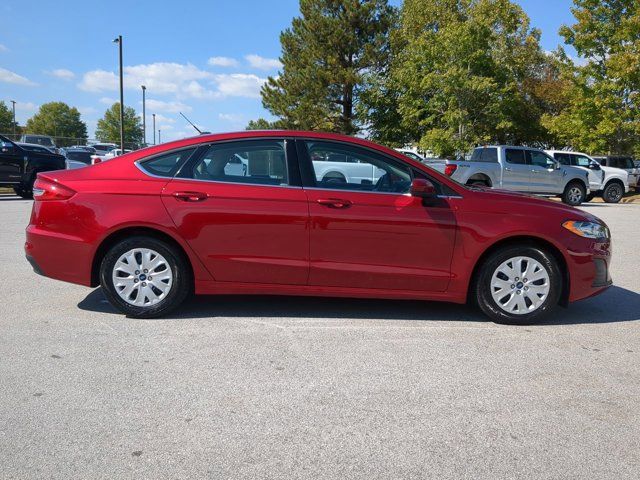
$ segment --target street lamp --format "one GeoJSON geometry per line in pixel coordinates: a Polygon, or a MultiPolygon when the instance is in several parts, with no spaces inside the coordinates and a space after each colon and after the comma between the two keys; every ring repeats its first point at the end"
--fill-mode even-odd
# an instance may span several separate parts
{"type": "Polygon", "coordinates": [[[142,96],[143,116],[143,143],[145,147],[146,145],[146,117],[145,100],[145,96],[146,86],[143,85],[141,86],[142,90],[142,96]]]}
{"type": "Polygon", "coordinates": [[[11,100],[13,112],[13,139],[14,141],[17,140],[16,135],[16,124],[15,109],[16,101],[12,100],[11,100]]]}
{"type": "Polygon", "coordinates": [[[158,142],[159,144],[163,143],[161,141],[161,131],[162,130],[158,129],[158,142]]]}
{"type": "Polygon", "coordinates": [[[119,35],[118,38],[114,39],[112,43],[117,43],[119,48],[119,71],[120,93],[120,138],[121,150],[123,153],[125,149],[124,138],[124,106],[123,83],[123,53],[122,46],[123,44],[122,35],[119,35]]]}
{"type": "Polygon", "coordinates": [[[156,145],[156,123],[155,118],[156,120],[156,114],[154,113],[152,114],[153,122],[153,144],[156,145]]]}

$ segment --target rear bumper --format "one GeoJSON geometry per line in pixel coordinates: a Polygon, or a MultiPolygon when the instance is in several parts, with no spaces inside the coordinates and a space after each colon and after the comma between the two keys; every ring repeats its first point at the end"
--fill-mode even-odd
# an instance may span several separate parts
{"type": "Polygon", "coordinates": [[[26,229],[25,255],[36,273],[59,280],[87,286],[91,286],[91,269],[93,254],[93,246],[79,238],[43,230],[31,224],[26,229]]]}

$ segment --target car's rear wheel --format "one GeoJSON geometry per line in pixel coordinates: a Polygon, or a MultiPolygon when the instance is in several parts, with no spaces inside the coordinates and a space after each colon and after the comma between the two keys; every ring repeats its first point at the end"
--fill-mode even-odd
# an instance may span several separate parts
{"type": "Polygon", "coordinates": [[[25,185],[23,184],[18,187],[13,187],[15,194],[25,199],[29,199],[33,198],[33,189],[34,181],[32,180],[27,184],[25,185]]]}
{"type": "Polygon", "coordinates": [[[110,248],[101,262],[100,273],[101,284],[110,303],[128,316],[136,318],[150,318],[162,316],[177,308],[189,294],[191,287],[188,267],[182,254],[175,247],[152,237],[138,236],[121,241],[110,248]]]}
{"type": "Polygon", "coordinates": [[[525,325],[541,322],[557,306],[562,292],[562,277],[557,259],[538,247],[523,245],[509,247],[492,253],[480,267],[474,283],[474,297],[480,309],[496,323],[525,325]]]}
{"type": "Polygon", "coordinates": [[[603,191],[602,196],[603,200],[607,203],[618,203],[622,198],[624,194],[624,190],[621,184],[615,181],[608,184],[603,191]]]}
{"type": "Polygon", "coordinates": [[[577,206],[581,204],[585,199],[586,195],[586,190],[583,184],[579,182],[570,182],[565,188],[564,192],[562,196],[562,201],[566,204],[573,206],[577,206]]]}

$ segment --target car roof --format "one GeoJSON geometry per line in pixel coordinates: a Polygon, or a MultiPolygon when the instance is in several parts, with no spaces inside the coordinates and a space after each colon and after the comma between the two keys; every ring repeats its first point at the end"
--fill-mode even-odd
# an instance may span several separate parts
{"type": "Polygon", "coordinates": [[[15,142],[17,145],[22,146],[32,147],[43,148],[47,150],[49,149],[45,146],[40,144],[29,143],[25,142],[15,142]]]}
{"type": "Polygon", "coordinates": [[[544,150],[548,153],[562,153],[571,154],[582,155],[587,156],[591,158],[595,158],[590,155],[583,152],[576,151],[570,150],[554,150],[550,149],[548,150],[544,150]]]}

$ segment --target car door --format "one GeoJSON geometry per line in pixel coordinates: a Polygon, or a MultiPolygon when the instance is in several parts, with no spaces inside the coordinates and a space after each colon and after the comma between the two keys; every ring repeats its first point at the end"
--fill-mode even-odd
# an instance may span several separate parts
{"type": "Polygon", "coordinates": [[[408,195],[411,180],[417,173],[400,160],[363,148],[344,143],[315,140],[299,140],[299,149],[305,189],[308,197],[311,222],[310,241],[310,264],[309,285],[350,288],[443,292],[449,282],[456,227],[454,211],[445,199],[431,206],[424,206],[421,199],[408,195]],[[370,165],[371,177],[354,182],[337,183],[319,180],[315,171],[316,163],[311,161],[320,152],[346,155],[358,159],[360,164],[370,165]],[[377,175],[380,169],[384,175],[377,175]]]}
{"type": "Polygon", "coordinates": [[[295,158],[295,149],[286,148],[290,140],[276,139],[242,140],[213,143],[200,149],[182,168],[179,174],[167,184],[163,192],[163,200],[180,233],[194,250],[216,281],[273,284],[306,284],[309,270],[309,243],[307,198],[301,186],[299,172],[295,158]],[[247,172],[228,173],[228,165],[236,155],[248,160],[247,172]]]}
{"type": "Polygon", "coordinates": [[[506,148],[504,151],[505,155],[503,167],[502,182],[502,187],[509,190],[525,192],[530,191],[531,169],[527,162],[526,150],[513,148],[506,148]]]}
{"type": "Polygon", "coordinates": [[[25,157],[23,150],[12,142],[0,138],[0,182],[9,183],[20,183],[24,169],[25,157]]]}
{"type": "Polygon", "coordinates": [[[530,187],[529,191],[537,193],[559,193],[563,191],[563,173],[561,169],[556,168],[557,164],[551,157],[542,151],[532,150],[526,150],[527,162],[530,168],[531,174],[530,187]]]}
{"type": "Polygon", "coordinates": [[[605,173],[597,162],[586,155],[578,154],[571,154],[572,162],[570,163],[574,166],[581,167],[587,170],[589,175],[588,178],[590,190],[594,192],[602,189],[604,181],[605,173]]]}

